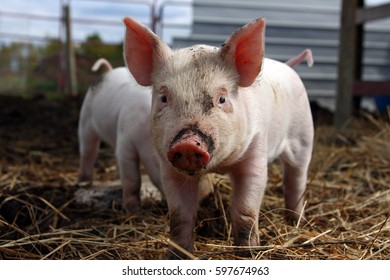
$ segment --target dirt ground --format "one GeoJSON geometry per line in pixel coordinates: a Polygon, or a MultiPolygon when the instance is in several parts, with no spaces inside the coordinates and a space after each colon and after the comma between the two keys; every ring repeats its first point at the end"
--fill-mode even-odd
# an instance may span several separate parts
{"type": "MultiPolygon", "coordinates": [[[[69,98],[61,101],[31,100],[0,96],[0,259],[163,259],[169,247],[169,229],[166,203],[148,197],[144,198],[141,212],[130,216],[122,211],[119,196],[113,196],[105,208],[77,203],[74,193],[82,187],[77,185],[78,153],[77,124],[81,98],[69,98]]],[[[338,132],[328,125],[329,115],[320,115],[316,130],[316,137],[309,177],[305,205],[306,219],[302,219],[297,227],[286,224],[283,215],[283,194],[281,188],[281,170],[278,163],[270,164],[268,185],[259,220],[261,245],[253,250],[251,256],[243,257],[239,254],[240,248],[232,246],[231,227],[229,214],[231,186],[226,176],[216,175],[213,181],[216,191],[202,203],[197,220],[194,257],[203,259],[390,259],[390,126],[388,122],[364,112],[359,119],[351,119],[343,132],[338,132]]],[[[95,169],[95,183],[112,182],[116,180],[116,166],[111,149],[103,144],[95,169]]]]}

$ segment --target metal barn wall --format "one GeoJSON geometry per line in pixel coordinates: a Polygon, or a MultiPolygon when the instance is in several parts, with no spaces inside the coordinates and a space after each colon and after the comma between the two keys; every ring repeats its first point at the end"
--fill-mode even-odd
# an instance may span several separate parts
{"type": "MultiPolygon", "coordinates": [[[[337,73],[338,51],[341,0],[280,0],[276,1],[262,0],[246,0],[242,1],[226,0],[194,0],[193,7],[193,24],[192,35],[187,38],[174,38],[174,47],[184,47],[195,44],[206,44],[218,46],[224,42],[233,31],[255,18],[262,17],[267,20],[266,35],[266,56],[281,61],[285,61],[307,48],[312,48],[315,63],[313,68],[309,68],[303,63],[295,67],[306,85],[311,100],[316,100],[327,107],[334,108],[337,73]]],[[[365,25],[366,33],[364,41],[364,60],[363,79],[368,80],[377,80],[390,79],[390,19],[379,21],[365,25]]]]}

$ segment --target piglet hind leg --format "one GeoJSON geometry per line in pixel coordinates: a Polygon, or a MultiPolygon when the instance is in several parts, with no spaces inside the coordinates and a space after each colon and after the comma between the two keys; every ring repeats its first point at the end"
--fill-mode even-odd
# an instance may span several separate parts
{"type": "Polygon", "coordinates": [[[306,145],[297,145],[282,155],[283,169],[283,187],[285,199],[286,215],[286,220],[291,224],[293,224],[304,217],[304,196],[306,188],[308,169],[311,158],[311,144],[306,145]]]}
{"type": "Polygon", "coordinates": [[[287,221],[291,224],[293,224],[298,221],[300,217],[304,218],[303,208],[304,204],[304,196],[306,188],[307,174],[307,167],[297,166],[292,165],[288,162],[284,162],[283,165],[284,170],[283,179],[283,184],[285,200],[285,206],[286,210],[285,215],[287,221]]]}
{"type": "Polygon", "coordinates": [[[143,165],[152,182],[158,189],[161,193],[163,196],[164,194],[162,188],[160,174],[160,170],[159,161],[157,153],[153,150],[151,152],[150,147],[154,147],[149,136],[149,138],[144,140],[142,144],[137,150],[142,152],[139,153],[139,154],[141,162],[143,165]]]}
{"type": "Polygon", "coordinates": [[[96,132],[87,125],[85,127],[79,128],[79,140],[80,162],[78,183],[84,183],[86,182],[91,183],[93,178],[93,168],[96,161],[99,150],[100,143],[100,139],[96,132]]]}
{"type": "Polygon", "coordinates": [[[119,173],[122,185],[122,204],[127,213],[134,213],[141,209],[141,204],[140,197],[141,177],[139,167],[139,158],[137,153],[133,146],[128,144],[122,143],[119,140],[119,144],[116,150],[116,154],[117,164],[119,168],[119,173]]]}
{"type": "Polygon", "coordinates": [[[211,173],[204,175],[200,178],[199,183],[198,198],[198,202],[200,203],[207,197],[214,192],[213,179],[213,174],[211,173]]]}

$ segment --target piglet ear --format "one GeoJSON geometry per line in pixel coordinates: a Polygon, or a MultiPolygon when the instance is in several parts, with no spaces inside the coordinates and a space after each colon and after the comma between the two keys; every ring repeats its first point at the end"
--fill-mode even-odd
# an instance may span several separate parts
{"type": "Polygon", "coordinates": [[[128,68],[138,83],[143,86],[150,86],[152,83],[152,75],[155,63],[160,63],[172,50],[154,34],[151,30],[129,17],[125,17],[123,21],[126,26],[126,31],[124,43],[124,58],[128,68]]]}
{"type": "Polygon", "coordinates": [[[220,51],[222,58],[230,64],[234,66],[239,76],[239,86],[244,87],[248,87],[253,83],[260,72],[262,66],[264,53],[264,43],[265,23],[265,19],[257,19],[238,30],[227,40],[220,51]]]}

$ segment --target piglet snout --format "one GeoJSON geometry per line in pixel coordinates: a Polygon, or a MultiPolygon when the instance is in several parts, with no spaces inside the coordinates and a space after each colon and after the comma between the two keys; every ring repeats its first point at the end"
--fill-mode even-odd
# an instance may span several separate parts
{"type": "Polygon", "coordinates": [[[209,148],[206,142],[202,138],[201,136],[191,131],[181,134],[180,137],[173,142],[167,154],[168,159],[174,167],[190,175],[194,175],[198,171],[206,167],[210,160],[209,148]]]}

